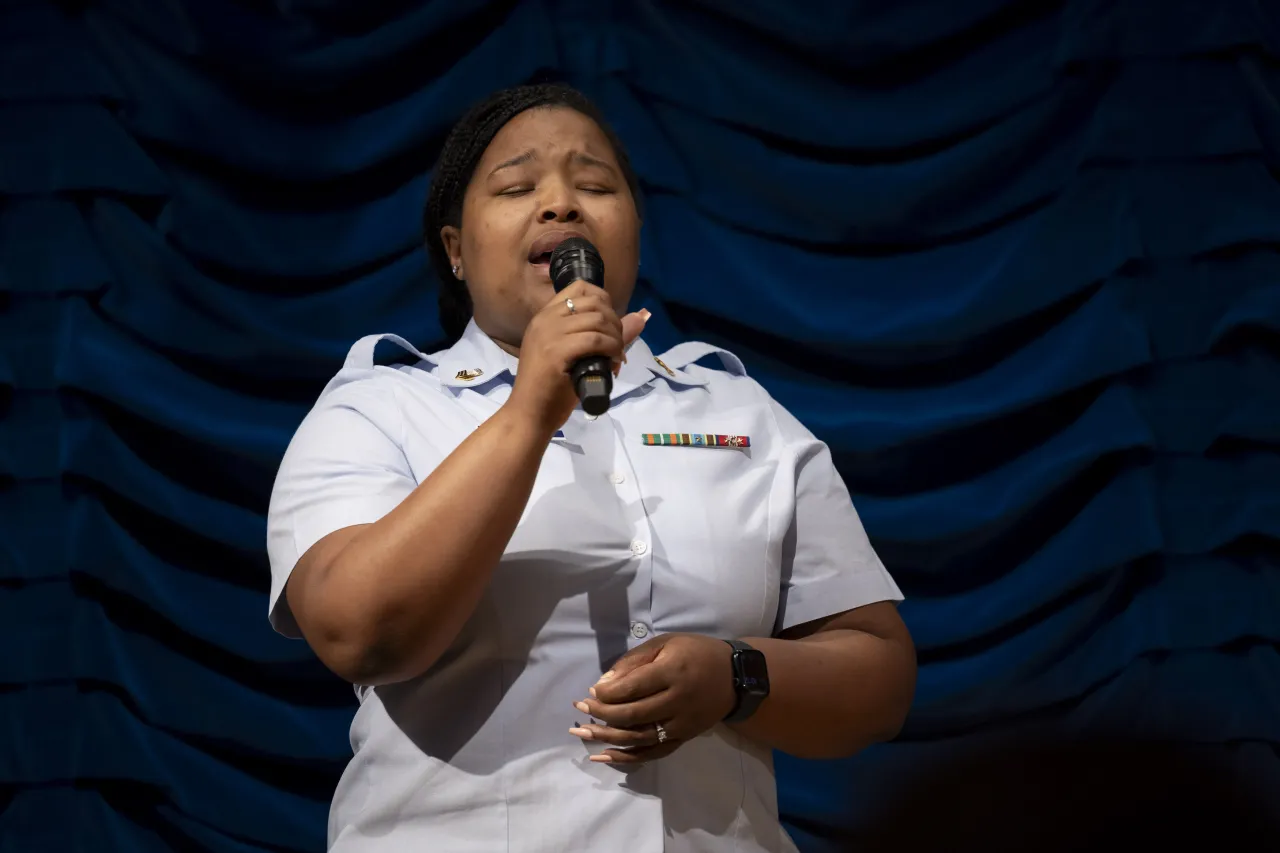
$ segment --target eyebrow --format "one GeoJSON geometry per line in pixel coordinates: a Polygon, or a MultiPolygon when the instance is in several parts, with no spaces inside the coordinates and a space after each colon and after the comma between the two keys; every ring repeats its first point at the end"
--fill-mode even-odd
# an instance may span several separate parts
{"type": "Polygon", "coordinates": [[[500,163],[491,171],[491,175],[508,168],[522,165],[536,159],[536,151],[529,149],[518,155],[500,163]]]}
{"type": "MultiPolygon", "coordinates": [[[[603,168],[612,173],[616,173],[615,167],[608,162],[583,152],[572,152],[571,159],[575,164],[603,168]]],[[[537,154],[532,148],[497,165],[491,172],[491,176],[505,169],[523,165],[537,159],[537,154]]]]}
{"type": "Polygon", "coordinates": [[[580,165],[590,166],[603,168],[611,172],[616,172],[615,167],[608,162],[582,152],[574,152],[571,159],[576,163],[580,165]]]}

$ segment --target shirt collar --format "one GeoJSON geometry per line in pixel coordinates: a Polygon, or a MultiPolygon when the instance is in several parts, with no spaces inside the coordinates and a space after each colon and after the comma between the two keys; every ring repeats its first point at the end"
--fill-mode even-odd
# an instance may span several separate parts
{"type": "Polygon", "coordinates": [[[614,383],[613,397],[618,397],[639,386],[650,382],[655,376],[677,385],[694,386],[703,386],[707,384],[707,380],[693,376],[684,371],[681,366],[669,365],[655,355],[642,338],[636,338],[627,349],[626,354],[627,359],[614,383]]]}
{"type": "Polygon", "coordinates": [[[504,375],[513,377],[517,374],[518,359],[498,346],[472,319],[466,327],[461,338],[451,347],[428,358],[436,364],[436,377],[444,385],[451,387],[474,387],[486,384],[504,375]]]}
{"type": "MultiPolygon", "coordinates": [[[[428,356],[428,360],[436,365],[435,375],[443,385],[456,388],[481,386],[500,378],[513,378],[517,375],[519,359],[499,347],[472,319],[457,342],[447,350],[428,356]]],[[[649,382],[656,376],[678,385],[701,386],[708,384],[706,380],[690,375],[679,366],[668,365],[655,355],[642,338],[636,338],[626,351],[627,359],[614,383],[613,397],[617,398],[649,382]]]]}

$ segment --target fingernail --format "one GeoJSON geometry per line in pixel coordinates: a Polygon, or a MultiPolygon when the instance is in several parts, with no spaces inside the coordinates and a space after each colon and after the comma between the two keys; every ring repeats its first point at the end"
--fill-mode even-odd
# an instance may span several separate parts
{"type": "Polygon", "coordinates": [[[574,707],[580,711],[584,713],[590,713],[589,708],[585,702],[577,702],[574,707]]]}
{"type": "Polygon", "coordinates": [[[647,322],[650,318],[652,316],[650,311],[647,309],[642,309],[638,312],[641,317],[643,321],[647,322]]]}
{"type": "Polygon", "coordinates": [[[593,739],[593,735],[591,731],[587,729],[574,727],[568,731],[573,735],[585,740],[589,740],[593,739]]]}
{"type": "Polygon", "coordinates": [[[612,669],[603,674],[598,680],[597,684],[605,682],[610,680],[614,678],[616,674],[612,669]]]}
{"type": "Polygon", "coordinates": [[[597,754],[589,757],[589,760],[598,763],[610,763],[613,761],[612,757],[605,754],[597,754]]]}
{"type": "Polygon", "coordinates": [[[594,686],[590,688],[589,689],[589,693],[592,698],[597,698],[595,687],[594,686]]]}

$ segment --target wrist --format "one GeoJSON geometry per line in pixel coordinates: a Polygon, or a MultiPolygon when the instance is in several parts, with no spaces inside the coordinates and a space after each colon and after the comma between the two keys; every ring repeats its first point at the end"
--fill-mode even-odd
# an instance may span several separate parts
{"type": "Polygon", "coordinates": [[[761,651],[740,640],[726,640],[732,651],[730,658],[731,675],[735,697],[735,704],[723,721],[730,723],[742,722],[751,717],[770,694],[770,683],[765,656],[761,651]]]}
{"type": "Polygon", "coordinates": [[[559,429],[559,425],[551,425],[541,418],[529,407],[525,405],[522,397],[513,390],[512,394],[491,419],[502,431],[504,436],[518,443],[527,444],[540,450],[546,447],[559,429]]]}

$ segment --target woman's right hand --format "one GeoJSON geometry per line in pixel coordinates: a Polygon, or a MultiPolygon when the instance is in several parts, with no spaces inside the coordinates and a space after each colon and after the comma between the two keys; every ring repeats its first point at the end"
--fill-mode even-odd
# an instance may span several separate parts
{"type": "Polygon", "coordinates": [[[627,315],[620,319],[611,305],[609,295],[601,288],[579,280],[558,293],[529,322],[521,344],[517,376],[508,405],[528,416],[543,430],[552,433],[564,424],[579,403],[569,375],[572,365],[584,356],[600,355],[612,359],[616,372],[622,361],[625,347],[640,334],[648,317],[647,311],[627,315]],[[567,298],[573,300],[575,310],[570,312],[566,303],[567,298]]]}

